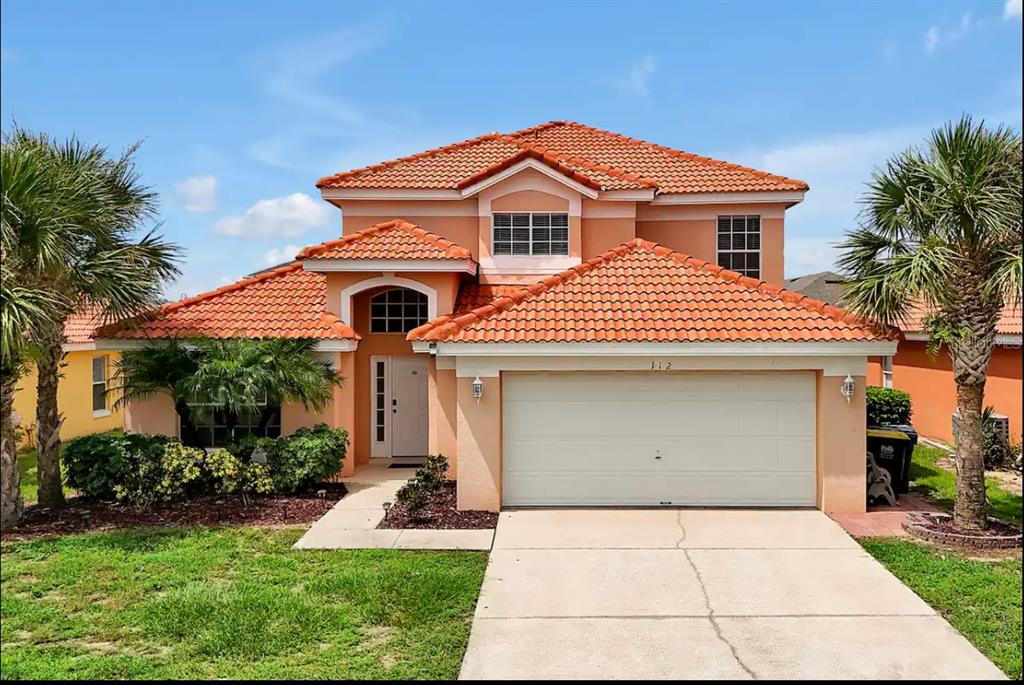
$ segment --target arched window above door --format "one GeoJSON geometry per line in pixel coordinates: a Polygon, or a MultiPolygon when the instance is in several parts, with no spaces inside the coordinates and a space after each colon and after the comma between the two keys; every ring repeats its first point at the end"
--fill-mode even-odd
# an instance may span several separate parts
{"type": "Polygon", "coordinates": [[[428,299],[425,294],[408,288],[392,288],[373,295],[370,300],[370,333],[406,333],[428,321],[428,299]]]}

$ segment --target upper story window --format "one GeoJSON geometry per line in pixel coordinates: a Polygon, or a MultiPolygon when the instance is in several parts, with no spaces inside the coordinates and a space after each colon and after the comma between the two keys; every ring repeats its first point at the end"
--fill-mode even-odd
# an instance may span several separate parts
{"type": "Polygon", "coordinates": [[[407,288],[394,288],[372,295],[370,302],[370,333],[406,333],[427,322],[428,300],[426,294],[407,288]]]}
{"type": "Polygon", "coordinates": [[[719,216],[717,226],[717,264],[725,268],[756,279],[761,279],[761,217],[756,215],[738,215],[736,216],[719,216]]]}
{"type": "Polygon", "coordinates": [[[107,367],[108,357],[104,355],[92,357],[92,410],[95,415],[105,415],[107,412],[107,367]]]}
{"type": "Polygon", "coordinates": [[[569,254],[569,222],[567,213],[494,213],[493,218],[493,226],[492,243],[494,255],[534,256],[539,255],[556,255],[565,256],[569,254]]]}

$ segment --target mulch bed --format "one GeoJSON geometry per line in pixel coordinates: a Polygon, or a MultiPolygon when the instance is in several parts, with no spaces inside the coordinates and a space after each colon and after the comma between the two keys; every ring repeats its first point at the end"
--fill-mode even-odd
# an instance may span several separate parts
{"type": "Polygon", "coordinates": [[[57,536],[89,532],[151,527],[220,526],[272,526],[306,524],[316,521],[348,492],[342,483],[325,483],[310,492],[284,496],[264,496],[252,498],[246,504],[239,496],[212,496],[159,505],[144,509],[132,506],[77,497],[70,498],[64,508],[50,509],[34,505],[26,508],[22,521],[16,527],[4,532],[0,538],[5,541],[27,540],[47,536],[57,536]],[[318,490],[324,490],[322,498],[318,490]]]}
{"type": "Polygon", "coordinates": [[[948,514],[927,512],[914,512],[907,515],[907,519],[903,525],[904,529],[916,536],[931,542],[958,547],[976,549],[1001,549],[1022,547],[1022,530],[1011,524],[990,518],[987,530],[974,534],[965,534],[954,529],[952,516],[948,514]]]}
{"type": "Polygon", "coordinates": [[[449,482],[431,496],[426,505],[414,517],[402,504],[394,503],[383,520],[377,525],[378,529],[492,529],[496,527],[498,514],[493,512],[472,510],[460,511],[456,508],[456,487],[454,483],[449,482]]]}

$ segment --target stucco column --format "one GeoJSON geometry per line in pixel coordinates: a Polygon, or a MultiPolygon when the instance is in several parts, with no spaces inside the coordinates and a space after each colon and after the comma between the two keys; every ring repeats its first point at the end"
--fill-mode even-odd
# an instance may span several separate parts
{"type": "Polygon", "coordinates": [[[472,392],[473,378],[461,377],[456,379],[457,397],[457,455],[458,464],[457,505],[460,510],[478,510],[499,511],[501,502],[501,457],[502,437],[501,414],[501,384],[499,376],[482,378],[484,385],[483,397],[478,401],[473,399],[472,392]]]}
{"type": "Polygon", "coordinates": [[[817,390],[817,504],[826,514],[849,513],[861,513],[866,511],[866,377],[855,376],[855,393],[849,404],[841,393],[843,376],[827,376],[819,371],[816,378],[817,390]]]}
{"type": "Polygon", "coordinates": [[[428,450],[431,455],[444,455],[449,460],[448,479],[456,479],[458,470],[458,456],[456,451],[457,401],[455,369],[437,369],[436,358],[432,358],[429,367],[428,397],[429,401],[429,427],[428,450]]]}
{"type": "Polygon", "coordinates": [[[356,464],[355,459],[355,447],[358,440],[363,439],[355,424],[355,352],[340,352],[339,356],[338,371],[343,380],[342,386],[334,389],[333,414],[334,427],[344,428],[348,433],[350,442],[341,473],[341,477],[348,477],[354,474],[356,464]]]}

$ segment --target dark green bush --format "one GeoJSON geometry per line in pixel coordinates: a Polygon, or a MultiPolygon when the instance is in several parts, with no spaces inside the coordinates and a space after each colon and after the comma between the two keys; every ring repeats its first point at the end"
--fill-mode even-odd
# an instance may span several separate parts
{"type": "Polygon", "coordinates": [[[311,428],[300,428],[290,435],[272,439],[258,439],[253,443],[248,457],[252,459],[257,449],[263,452],[276,493],[292,493],[309,488],[340,472],[345,458],[348,445],[348,436],[345,430],[331,428],[325,424],[318,424],[311,428]]]}
{"type": "Polygon", "coordinates": [[[1007,435],[1002,431],[999,423],[994,418],[994,409],[990,407],[985,409],[982,420],[983,446],[983,456],[985,468],[989,470],[1012,467],[1020,450],[1012,445],[1007,435]]]}
{"type": "Polygon", "coordinates": [[[68,485],[85,496],[102,499],[113,499],[116,494],[116,488],[126,482],[132,472],[139,469],[140,464],[150,462],[162,454],[164,447],[174,439],[168,436],[111,432],[83,436],[69,441],[63,450],[62,459],[68,485]]]}
{"type": "Polygon", "coordinates": [[[441,489],[445,482],[448,468],[448,460],[442,455],[429,455],[424,466],[415,472],[414,477],[407,482],[396,494],[396,500],[410,511],[415,512],[425,506],[431,495],[441,489]]]}
{"type": "Polygon", "coordinates": [[[867,425],[890,425],[909,424],[912,414],[912,406],[910,394],[902,391],[874,386],[870,386],[866,388],[867,410],[867,425]]]}

